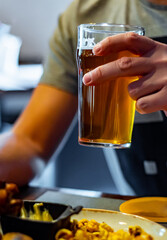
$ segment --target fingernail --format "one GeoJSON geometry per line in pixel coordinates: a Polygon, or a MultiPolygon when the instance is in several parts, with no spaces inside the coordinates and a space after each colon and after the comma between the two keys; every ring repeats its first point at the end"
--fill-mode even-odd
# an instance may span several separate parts
{"type": "Polygon", "coordinates": [[[98,43],[98,45],[97,43],[93,49],[93,53],[95,54],[99,54],[101,51],[101,43],[98,43]]]}
{"type": "Polygon", "coordinates": [[[91,73],[90,72],[86,74],[85,74],[83,78],[83,82],[86,86],[87,85],[91,82],[91,73]]]}

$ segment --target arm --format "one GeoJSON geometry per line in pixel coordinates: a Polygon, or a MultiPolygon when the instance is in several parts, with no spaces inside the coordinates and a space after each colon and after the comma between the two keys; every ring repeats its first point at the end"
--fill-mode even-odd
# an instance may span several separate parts
{"type": "Polygon", "coordinates": [[[141,57],[125,57],[109,63],[105,65],[99,67],[92,71],[92,72],[85,75],[83,80],[86,85],[95,85],[104,81],[112,80],[116,77],[133,76],[141,76],[139,80],[131,83],[128,88],[129,93],[132,98],[136,101],[136,108],[141,114],[154,112],[162,109],[166,114],[167,106],[167,66],[167,45],[154,41],[146,37],[138,35],[134,33],[129,33],[127,34],[122,34],[107,38],[104,40],[94,48],[94,53],[99,56],[101,55],[112,54],[112,51],[118,51],[128,50],[135,54],[139,55],[141,57]]]}
{"type": "Polygon", "coordinates": [[[0,179],[9,182],[14,182],[19,185],[26,185],[38,172],[42,170],[45,164],[49,159],[58,145],[72,120],[77,110],[77,97],[73,95],[46,85],[39,84],[37,88],[36,88],[28,105],[15,124],[11,131],[1,136],[0,141],[0,179]]]}

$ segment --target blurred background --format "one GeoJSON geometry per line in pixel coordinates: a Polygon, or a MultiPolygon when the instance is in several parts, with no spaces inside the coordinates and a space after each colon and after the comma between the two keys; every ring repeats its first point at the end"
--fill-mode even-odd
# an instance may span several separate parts
{"type": "MultiPolygon", "coordinates": [[[[43,71],[42,63],[44,62],[48,49],[48,42],[51,35],[57,24],[58,17],[73,0],[65,0],[61,1],[55,0],[31,0],[27,1],[21,0],[0,0],[0,128],[1,132],[8,131],[26,106],[31,96],[33,90],[38,83],[43,71]]],[[[107,164],[104,157],[103,151],[100,149],[87,148],[79,146],[77,142],[77,116],[76,116],[67,134],[52,158],[48,166],[43,174],[31,183],[33,185],[40,185],[48,187],[59,187],[101,191],[106,192],[119,193],[113,181],[107,164]]]]}
{"type": "Polygon", "coordinates": [[[11,34],[13,34],[20,37],[22,41],[22,44],[20,52],[20,59],[30,61],[41,61],[46,56],[48,47],[48,40],[53,31],[57,24],[57,20],[60,13],[63,12],[72,1],[73,0],[64,0],[60,2],[57,0],[37,0],[35,1],[31,0],[27,1],[23,0],[14,0],[16,1],[8,0],[0,0],[0,21],[11,25],[11,34]]]}

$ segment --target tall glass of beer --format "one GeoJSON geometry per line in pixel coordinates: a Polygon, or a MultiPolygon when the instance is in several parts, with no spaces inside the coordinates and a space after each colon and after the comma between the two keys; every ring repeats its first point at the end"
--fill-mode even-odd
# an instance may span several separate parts
{"type": "Polygon", "coordinates": [[[128,51],[123,51],[104,56],[95,56],[93,52],[93,47],[99,42],[105,38],[117,34],[127,32],[135,32],[140,35],[144,35],[144,30],[142,27],[126,25],[120,25],[104,23],[98,24],[83,24],[78,27],[78,40],[77,53],[78,75],[78,113],[79,133],[78,140],[80,145],[103,147],[122,148],[126,148],[130,147],[135,113],[135,101],[131,99],[128,93],[128,84],[133,81],[137,80],[139,76],[131,77],[126,77],[116,78],[113,80],[94,86],[85,86],[82,81],[84,74],[99,66],[115,60],[124,56],[133,56],[135,55],[128,51]]]}

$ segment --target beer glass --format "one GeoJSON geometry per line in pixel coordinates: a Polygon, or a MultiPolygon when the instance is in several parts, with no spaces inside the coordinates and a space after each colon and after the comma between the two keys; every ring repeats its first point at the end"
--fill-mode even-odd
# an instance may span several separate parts
{"type": "Polygon", "coordinates": [[[144,35],[144,30],[142,27],[126,25],[120,25],[104,23],[98,24],[83,24],[78,27],[77,63],[78,67],[78,113],[79,133],[78,140],[80,145],[103,147],[122,148],[126,148],[130,147],[135,113],[135,101],[131,99],[128,93],[128,84],[133,81],[137,80],[139,76],[131,77],[126,77],[116,78],[113,80],[94,86],[85,86],[82,81],[84,74],[99,66],[115,60],[124,56],[137,56],[128,51],[123,51],[104,56],[95,56],[93,52],[93,47],[99,42],[105,38],[116,34],[128,32],[134,32],[140,35],[144,35]]]}

